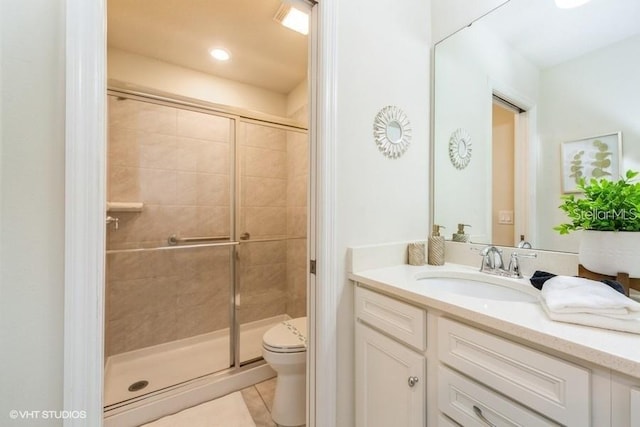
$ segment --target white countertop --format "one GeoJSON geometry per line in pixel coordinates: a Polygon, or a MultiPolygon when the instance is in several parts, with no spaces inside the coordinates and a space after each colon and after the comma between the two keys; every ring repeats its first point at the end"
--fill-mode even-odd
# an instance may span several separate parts
{"type": "Polygon", "coordinates": [[[486,282],[521,290],[529,294],[538,296],[539,291],[531,285],[528,279],[510,279],[479,272],[477,268],[454,264],[447,264],[443,266],[417,266],[403,265],[367,270],[349,274],[349,278],[375,290],[396,296],[422,306],[446,312],[485,327],[494,329],[519,338],[625,374],[640,378],[640,335],[552,321],[546,315],[538,302],[503,301],[462,295],[429,286],[427,281],[417,280],[422,277],[440,277],[463,278],[486,282]]]}

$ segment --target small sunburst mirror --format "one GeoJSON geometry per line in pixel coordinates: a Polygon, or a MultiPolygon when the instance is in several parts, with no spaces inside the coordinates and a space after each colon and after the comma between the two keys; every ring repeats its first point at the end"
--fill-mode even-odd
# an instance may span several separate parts
{"type": "Polygon", "coordinates": [[[402,110],[394,106],[385,106],[376,116],[374,122],[374,139],[379,150],[386,156],[390,158],[398,158],[406,151],[410,143],[411,137],[411,126],[407,116],[402,110]]]}
{"type": "Polygon", "coordinates": [[[460,128],[453,132],[449,141],[449,156],[451,162],[456,169],[461,170],[467,167],[471,159],[472,149],[471,138],[467,131],[460,128]]]}

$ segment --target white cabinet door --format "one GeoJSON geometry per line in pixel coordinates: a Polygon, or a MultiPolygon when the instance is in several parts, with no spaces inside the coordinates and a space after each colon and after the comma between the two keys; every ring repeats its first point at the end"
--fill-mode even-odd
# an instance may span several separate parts
{"type": "Polygon", "coordinates": [[[640,427],[640,382],[635,378],[612,372],[611,379],[611,394],[610,398],[611,420],[610,427],[640,427]]]}
{"type": "Polygon", "coordinates": [[[632,388],[630,394],[631,394],[630,399],[630,426],[640,426],[640,388],[632,388]]]}
{"type": "Polygon", "coordinates": [[[356,427],[424,427],[426,418],[426,398],[425,357],[357,321],[356,326],[356,358],[355,362],[356,376],[356,427]]]}

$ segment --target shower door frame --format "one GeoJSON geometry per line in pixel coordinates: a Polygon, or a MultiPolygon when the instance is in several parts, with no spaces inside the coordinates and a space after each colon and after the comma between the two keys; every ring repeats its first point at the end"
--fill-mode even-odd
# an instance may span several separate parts
{"type": "MultiPolygon", "coordinates": [[[[64,427],[100,427],[103,421],[104,289],[106,172],[106,93],[107,87],[106,54],[106,0],[66,0],[65,21],[66,38],[65,61],[66,65],[65,106],[65,255],[63,409],[86,411],[86,419],[64,419],[64,427]]],[[[336,206],[337,188],[335,180],[337,143],[337,119],[335,107],[337,100],[337,0],[322,0],[312,8],[310,27],[310,165],[309,242],[310,256],[319,261],[316,275],[309,275],[308,314],[309,321],[308,380],[308,426],[330,426],[336,423],[337,340],[335,315],[338,311],[338,283],[345,279],[338,274],[337,234],[334,214],[336,206]]]]}
{"type": "MultiPolygon", "coordinates": [[[[138,91],[131,87],[120,87],[117,83],[113,83],[107,87],[107,96],[110,96],[172,108],[212,115],[225,118],[231,120],[232,137],[228,142],[231,149],[229,156],[229,170],[230,212],[229,225],[230,233],[228,242],[171,246],[140,249],[132,249],[116,250],[120,252],[146,250],[181,250],[223,247],[228,246],[230,251],[229,266],[230,270],[229,291],[229,316],[228,320],[229,336],[229,366],[224,369],[207,373],[202,375],[215,374],[231,370],[236,371],[241,367],[236,362],[238,355],[238,340],[236,336],[239,332],[235,309],[238,281],[236,265],[238,240],[234,239],[235,235],[238,203],[237,202],[237,194],[238,184],[236,179],[237,173],[237,151],[236,144],[238,124],[241,119],[239,115],[224,111],[223,107],[216,106],[208,108],[193,102],[176,100],[164,95],[155,95],[151,93],[146,93],[142,90],[138,91]]],[[[127,404],[127,402],[137,402],[158,393],[158,389],[123,402],[118,402],[110,406],[117,408],[127,404]]],[[[193,380],[195,378],[189,378],[177,384],[172,384],[171,387],[193,380]]],[[[110,250],[104,251],[107,255],[110,250]]]]}
{"type": "MultiPolygon", "coordinates": [[[[241,298],[240,279],[240,273],[238,255],[239,246],[243,243],[257,243],[261,240],[252,240],[242,241],[239,237],[240,214],[242,207],[240,192],[241,188],[240,145],[239,137],[242,124],[249,124],[275,128],[287,131],[309,134],[309,130],[294,120],[253,112],[248,112],[237,108],[204,102],[159,92],[155,93],[142,88],[138,89],[131,85],[124,85],[117,82],[111,82],[107,89],[107,96],[121,97],[126,99],[222,117],[232,120],[233,135],[229,142],[230,148],[229,164],[231,213],[229,225],[231,230],[228,244],[231,250],[231,265],[229,312],[229,347],[230,351],[229,360],[230,366],[223,370],[207,373],[202,375],[220,374],[226,372],[235,373],[247,366],[253,366],[257,363],[261,363],[260,359],[243,362],[240,358],[240,324],[238,313],[240,306],[238,302],[241,298]]],[[[131,402],[135,403],[158,394],[158,390],[125,401],[112,404],[112,408],[120,408],[131,402]]],[[[126,249],[123,251],[156,250],[177,250],[186,249],[186,246],[170,246],[166,247],[141,249],[126,249]]],[[[222,245],[217,244],[192,244],[189,248],[203,248],[210,246],[222,245]]],[[[189,378],[180,383],[186,383],[196,378],[189,378]]],[[[179,384],[173,384],[171,389],[179,384]]],[[[286,235],[283,240],[287,239],[286,235]]]]}
{"type": "MultiPolygon", "coordinates": [[[[234,226],[233,233],[237,238],[238,245],[235,251],[236,257],[234,261],[235,275],[234,316],[234,327],[239,332],[233,336],[236,341],[233,347],[235,350],[235,357],[232,364],[238,369],[256,362],[255,360],[242,361],[240,358],[240,351],[241,347],[240,338],[240,322],[238,314],[238,310],[241,305],[242,296],[240,282],[241,274],[240,270],[242,257],[239,257],[239,251],[243,244],[248,244],[272,241],[286,241],[290,237],[286,235],[281,239],[250,239],[244,240],[240,238],[240,233],[242,202],[242,173],[239,136],[241,134],[240,130],[243,124],[255,125],[269,127],[283,130],[287,132],[292,132],[305,133],[310,143],[310,132],[309,127],[302,127],[301,124],[289,119],[281,120],[277,121],[272,119],[268,121],[267,116],[255,115],[239,115],[235,123],[235,128],[234,132],[236,136],[234,145],[235,149],[234,157],[235,161],[234,167],[235,173],[235,204],[234,211],[235,217],[233,221],[234,226]],[[240,305],[236,302],[240,299],[240,305]]],[[[309,247],[309,228],[307,225],[307,250],[309,247]]],[[[308,206],[307,221],[309,223],[310,209],[308,206]]],[[[306,256],[310,256],[309,249],[306,256]]],[[[309,154],[311,148],[309,143],[309,154]]],[[[311,173],[310,168],[307,175],[311,173]]],[[[307,193],[310,194],[310,187],[307,193]]]]}

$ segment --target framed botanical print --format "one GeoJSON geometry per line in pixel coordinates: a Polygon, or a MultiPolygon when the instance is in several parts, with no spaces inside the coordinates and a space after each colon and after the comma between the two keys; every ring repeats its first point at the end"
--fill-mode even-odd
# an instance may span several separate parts
{"type": "Polygon", "coordinates": [[[613,133],[571,141],[563,142],[561,146],[562,174],[562,193],[576,193],[580,192],[577,186],[582,177],[588,182],[591,178],[619,180],[622,154],[621,146],[622,142],[621,132],[613,133]]]}

